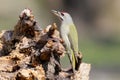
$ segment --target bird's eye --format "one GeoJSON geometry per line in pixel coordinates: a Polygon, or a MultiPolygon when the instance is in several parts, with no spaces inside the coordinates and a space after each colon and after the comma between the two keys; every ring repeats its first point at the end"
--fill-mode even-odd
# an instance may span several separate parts
{"type": "Polygon", "coordinates": [[[64,16],[64,13],[61,13],[62,16],[64,16]]]}

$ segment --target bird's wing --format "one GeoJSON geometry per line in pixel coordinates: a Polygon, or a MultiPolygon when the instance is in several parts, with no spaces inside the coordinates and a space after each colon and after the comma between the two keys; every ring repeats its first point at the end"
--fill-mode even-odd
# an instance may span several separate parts
{"type": "Polygon", "coordinates": [[[68,35],[69,39],[69,40],[71,43],[71,47],[73,51],[72,58],[74,61],[75,59],[75,67],[77,62],[78,64],[77,54],[78,56],[78,36],[77,31],[75,25],[70,25],[70,30],[68,35]]]}
{"type": "Polygon", "coordinates": [[[72,48],[74,52],[78,52],[79,51],[78,46],[78,35],[75,25],[73,24],[74,25],[70,25],[70,30],[68,36],[71,43],[71,48],[72,48]]]}

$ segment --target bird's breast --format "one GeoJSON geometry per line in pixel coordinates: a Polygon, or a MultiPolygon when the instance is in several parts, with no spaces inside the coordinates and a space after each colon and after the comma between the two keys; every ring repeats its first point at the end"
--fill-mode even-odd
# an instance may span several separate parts
{"type": "Polygon", "coordinates": [[[69,26],[67,25],[61,25],[60,31],[61,29],[61,35],[67,34],[66,35],[69,33],[69,26]]]}

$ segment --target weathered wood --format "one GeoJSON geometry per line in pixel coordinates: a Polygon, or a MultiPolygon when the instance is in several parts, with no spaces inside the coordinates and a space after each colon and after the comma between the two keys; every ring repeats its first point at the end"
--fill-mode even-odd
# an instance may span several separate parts
{"type": "Polygon", "coordinates": [[[79,68],[74,77],[75,79],[76,80],[89,80],[89,75],[91,67],[91,65],[86,63],[81,63],[79,68]]]}

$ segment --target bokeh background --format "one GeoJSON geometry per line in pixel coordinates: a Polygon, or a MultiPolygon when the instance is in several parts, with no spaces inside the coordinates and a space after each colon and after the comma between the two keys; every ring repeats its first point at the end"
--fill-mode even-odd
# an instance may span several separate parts
{"type": "Polygon", "coordinates": [[[70,13],[73,18],[74,22],[77,27],[77,28],[79,35],[79,48],[80,50],[83,54],[83,61],[89,63],[91,63],[92,67],[90,74],[90,80],[120,80],[120,0],[0,0],[0,30],[7,29],[13,29],[18,20],[20,12],[25,8],[30,8],[35,16],[36,19],[41,27],[43,28],[50,24],[53,24],[51,23],[56,22],[59,27],[60,25],[59,21],[51,12],[52,8],[53,9],[61,11],[65,11],[69,13],[70,13]]]}

